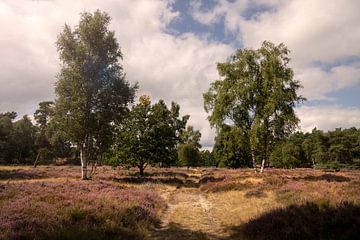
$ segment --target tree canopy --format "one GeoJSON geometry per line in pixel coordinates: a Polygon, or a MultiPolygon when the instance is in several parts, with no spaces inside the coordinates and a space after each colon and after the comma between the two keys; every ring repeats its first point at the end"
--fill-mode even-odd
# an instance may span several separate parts
{"type": "Polygon", "coordinates": [[[149,96],[141,96],[138,104],[134,105],[125,120],[118,126],[116,140],[113,146],[112,161],[114,165],[123,164],[138,167],[142,176],[147,165],[162,164],[175,164],[177,156],[177,145],[180,141],[180,133],[185,128],[188,116],[179,117],[179,105],[173,102],[170,109],[166,106],[165,101],[161,100],[152,105],[149,96]]]}
{"type": "Polygon", "coordinates": [[[211,125],[216,127],[219,131],[224,123],[230,122],[242,130],[250,147],[254,169],[256,169],[256,159],[262,160],[261,169],[262,172],[271,152],[271,146],[277,141],[291,134],[296,128],[299,121],[294,111],[295,105],[306,99],[298,95],[297,91],[301,86],[298,80],[294,80],[292,69],[288,65],[290,60],[289,56],[289,51],[284,44],[276,45],[272,43],[265,41],[260,48],[256,50],[248,49],[239,49],[226,63],[218,63],[217,68],[221,79],[212,83],[210,89],[203,95],[205,110],[210,114],[208,118],[211,125]]]}
{"type": "Polygon", "coordinates": [[[56,43],[62,65],[57,78],[56,87],[55,114],[56,124],[64,136],[79,148],[82,166],[82,178],[87,179],[87,168],[88,160],[99,158],[111,144],[114,123],[122,120],[128,104],[132,102],[137,85],[131,86],[125,79],[123,68],[119,62],[122,58],[122,54],[114,32],[108,29],[111,20],[108,14],[98,10],[93,13],[86,12],[82,13],[79,23],[73,31],[69,25],[65,25],[63,30],[59,35],[56,43]]]}

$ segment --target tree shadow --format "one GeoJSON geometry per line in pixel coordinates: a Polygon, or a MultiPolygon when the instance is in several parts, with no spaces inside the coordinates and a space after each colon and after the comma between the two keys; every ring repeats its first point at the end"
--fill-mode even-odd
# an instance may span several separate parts
{"type": "Polygon", "coordinates": [[[208,176],[203,176],[199,181],[199,183],[200,185],[205,184],[211,182],[220,182],[224,180],[225,179],[224,175],[223,177],[219,177],[215,178],[217,177],[206,175],[208,176]]]}
{"type": "MultiPolygon", "coordinates": [[[[146,177],[170,177],[185,178],[183,179],[189,178],[189,175],[185,173],[181,172],[145,172],[144,175],[146,177]]],[[[136,173],[131,173],[128,175],[132,176],[135,176],[140,177],[140,175],[137,171],[136,173]]]]}
{"type": "Polygon", "coordinates": [[[174,223],[170,223],[166,228],[162,228],[154,230],[150,239],[157,240],[179,240],[183,239],[190,240],[208,240],[221,239],[217,236],[215,236],[208,233],[203,233],[205,232],[191,230],[184,227],[178,224],[174,223]]]}
{"type": "Polygon", "coordinates": [[[20,180],[33,179],[37,179],[46,178],[47,176],[42,172],[35,172],[22,169],[17,169],[15,170],[0,170],[0,180],[20,180]]]}
{"type": "Polygon", "coordinates": [[[351,181],[351,178],[343,176],[331,174],[325,174],[317,176],[311,175],[310,175],[303,177],[293,177],[294,180],[298,180],[313,181],[319,181],[336,182],[347,182],[351,181]]]}
{"type": "Polygon", "coordinates": [[[195,188],[199,188],[200,185],[199,185],[198,181],[194,180],[190,178],[183,180],[177,177],[164,177],[166,178],[160,177],[140,177],[135,176],[131,177],[125,177],[113,178],[113,181],[125,183],[139,184],[150,183],[160,184],[164,184],[172,186],[176,186],[178,188],[182,187],[195,188]]]}
{"type": "Polygon", "coordinates": [[[228,239],[269,239],[267,240],[278,239],[358,239],[360,232],[360,206],[345,202],[334,207],[324,204],[307,203],[303,205],[291,205],[285,208],[277,209],[267,213],[242,225],[232,227],[228,229],[232,234],[228,239]]]}

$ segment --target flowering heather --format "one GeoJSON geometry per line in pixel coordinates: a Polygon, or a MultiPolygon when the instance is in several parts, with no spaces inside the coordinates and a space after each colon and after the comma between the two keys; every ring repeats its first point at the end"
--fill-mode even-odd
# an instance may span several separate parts
{"type": "Polygon", "coordinates": [[[0,239],[227,239],[324,239],[348,239],[358,235],[360,217],[359,213],[360,195],[360,171],[327,172],[313,169],[268,169],[262,174],[256,173],[251,169],[177,168],[147,168],[144,176],[139,176],[137,169],[112,168],[108,166],[100,166],[90,181],[80,181],[80,166],[40,166],[35,169],[24,166],[0,166],[0,239]],[[333,234],[336,238],[330,237],[327,233],[333,234]]]}
{"type": "Polygon", "coordinates": [[[0,239],[46,239],[55,237],[70,239],[77,239],[81,232],[86,232],[85,236],[92,234],[96,240],[101,236],[105,238],[116,239],[120,237],[133,239],[142,235],[140,230],[156,223],[158,211],[164,203],[156,193],[133,188],[125,188],[114,185],[109,182],[73,181],[64,182],[55,182],[13,183],[0,185],[0,239]]]}

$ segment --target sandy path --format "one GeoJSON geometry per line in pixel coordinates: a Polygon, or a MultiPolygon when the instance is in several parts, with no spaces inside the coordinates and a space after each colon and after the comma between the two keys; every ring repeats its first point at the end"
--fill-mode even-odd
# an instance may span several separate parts
{"type": "Polygon", "coordinates": [[[221,239],[226,235],[219,223],[216,222],[211,210],[213,205],[201,191],[197,188],[189,188],[184,187],[180,188],[175,188],[171,189],[167,192],[163,193],[163,196],[166,200],[168,204],[166,209],[162,214],[160,227],[151,233],[150,239],[168,240],[183,239],[221,239]]]}

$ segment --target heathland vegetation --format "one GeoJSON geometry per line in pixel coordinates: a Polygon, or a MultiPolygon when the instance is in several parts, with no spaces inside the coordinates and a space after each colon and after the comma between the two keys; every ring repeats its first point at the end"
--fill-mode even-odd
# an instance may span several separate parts
{"type": "Polygon", "coordinates": [[[169,105],[162,100],[153,103],[147,95],[135,99],[139,84],[128,82],[121,61],[123,56],[113,31],[109,30],[110,16],[98,10],[93,13],[82,13],[78,26],[65,25],[58,36],[56,45],[61,63],[55,87],[55,100],[41,102],[33,115],[19,118],[16,112],[0,113],[0,162],[5,166],[0,166],[0,239],[354,239],[360,235],[360,172],[360,128],[338,129],[326,132],[315,128],[309,134],[298,131],[299,120],[293,109],[307,99],[297,93],[301,86],[289,65],[289,51],[284,44],[276,45],[265,40],[259,49],[239,49],[225,62],[217,64],[219,77],[202,96],[210,125],[217,129],[213,151],[201,150],[201,132],[188,125],[189,115],[180,116],[180,105],[174,102],[169,105]]]}

